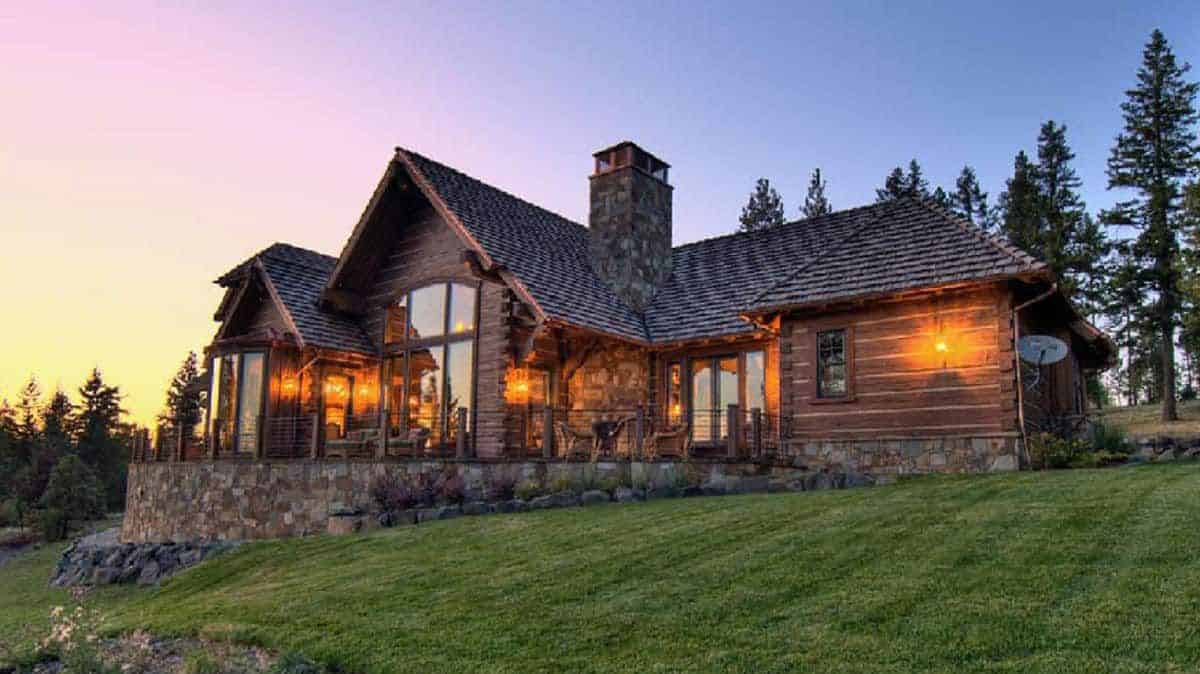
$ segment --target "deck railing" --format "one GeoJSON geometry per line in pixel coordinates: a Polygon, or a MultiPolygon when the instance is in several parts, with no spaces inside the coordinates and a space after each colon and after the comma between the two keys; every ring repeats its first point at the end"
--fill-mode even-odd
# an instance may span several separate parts
{"type": "Polygon", "coordinates": [[[261,417],[253,424],[245,423],[240,437],[225,431],[225,420],[213,420],[212,435],[172,449],[136,452],[134,460],[258,459],[427,457],[431,458],[472,457],[481,443],[500,448],[504,457],[574,460],[645,459],[680,457],[754,459],[785,454],[791,432],[786,419],[756,409],[743,410],[736,406],[670,414],[640,406],[596,409],[510,405],[503,409],[488,411],[457,409],[444,419],[441,414],[401,414],[393,411],[348,416],[320,427],[317,414],[283,417],[261,417]]]}

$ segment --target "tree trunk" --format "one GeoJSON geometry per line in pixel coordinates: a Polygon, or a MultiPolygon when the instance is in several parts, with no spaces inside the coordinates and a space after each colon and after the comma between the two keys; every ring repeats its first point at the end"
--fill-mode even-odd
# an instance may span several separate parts
{"type": "Polygon", "coordinates": [[[1178,415],[1176,407],[1175,384],[1175,358],[1173,338],[1175,333],[1169,319],[1162,325],[1162,342],[1161,353],[1163,385],[1162,398],[1162,421],[1178,421],[1178,415]]]}

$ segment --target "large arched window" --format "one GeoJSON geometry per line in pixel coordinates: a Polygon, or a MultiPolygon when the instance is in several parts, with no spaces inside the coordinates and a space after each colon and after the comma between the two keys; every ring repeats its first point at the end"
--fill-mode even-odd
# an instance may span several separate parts
{"type": "Polygon", "coordinates": [[[450,443],[456,439],[455,413],[458,408],[472,409],[474,394],[474,350],[477,310],[477,286],[454,282],[443,282],[420,287],[407,293],[389,307],[384,338],[388,367],[389,434],[397,438],[416,428],[428,429],[431,444],[450,443]]]}

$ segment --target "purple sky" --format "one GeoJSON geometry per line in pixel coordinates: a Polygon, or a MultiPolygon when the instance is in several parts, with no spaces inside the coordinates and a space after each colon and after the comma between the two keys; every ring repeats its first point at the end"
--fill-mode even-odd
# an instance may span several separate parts
{"type": "Polygon", "coordinates": [[[77,386],[92,365],[99,365],[130,394],[126,405],[144,422],[160,408],[165,385],[181,356],[211,339],[217,292],[210,280],[276,239],[337,254],[396,145],[410,147],[579,221],[585,220],[590,152],[620,139],[633,139],[672,164],[676,243],[730,232],[755,178],[771,177],[795,217],[812,167],[822,167],[835,208],[866,204],[890,168],[917,156],[932,182],[949,187],[964,163],[972,164],[994,200],[1017,149],[1033,150],[1039,124],[1050,117],[1066,124],[1088,205],[1094,211],[1117,198],[1104,190],[1104,160],[1120,123],[1119,102],[1133,78],[1149,31],[1160,26],[1182,59],[1200,63],[1200,3],[998,3],[781,5],[750,8],[692,3],[420,3],[229,5],[203,3],[166,9],[106,1],[101,9],[10,1],[0,11],[0,280],[19,329],[0,331],[0,396],[9,397],[30,373],[40,374],[44,388],[77,386]]]}

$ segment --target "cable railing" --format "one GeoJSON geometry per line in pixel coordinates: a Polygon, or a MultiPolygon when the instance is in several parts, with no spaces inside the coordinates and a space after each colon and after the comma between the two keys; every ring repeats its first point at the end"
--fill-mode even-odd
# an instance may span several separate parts
{"type": "Polygon", "coordinates": [[[467,458],[475,456],[586,461],[614,460],[763,459],[787,455],[791,429],[785,418],[756,409],[744,410],[732,405],[724,409],[676,410],[672,413],[641,407],[607,408],[575,408],[510,405],[498,410],[471,410],[460,408],[449,412],[403,413],[396,411],[330,417],[313,414],[283,417],[265,417],[243,423],[239,433],[230,433],[222,419],[214,420],[210,435],[188,443],[183,452],[142,450],[135,455],[141,460],[264,459],[300,459],[467,458]]]}

